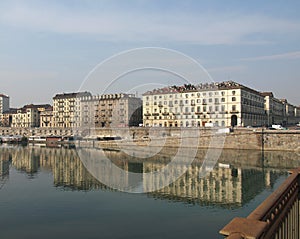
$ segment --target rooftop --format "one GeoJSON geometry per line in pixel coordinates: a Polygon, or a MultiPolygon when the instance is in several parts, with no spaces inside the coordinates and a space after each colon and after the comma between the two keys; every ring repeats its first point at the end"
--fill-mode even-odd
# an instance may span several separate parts
{"type": "Polygon", "coordinates": [[[92,96],[92,94],[91,93],[86,91],[87,92],[77,92],[67,93],[57,94],[52,98],[55,99],[65,99],[74,98],[88,96],[92,96]]]}
{"type": "Polygon", "coordinates": [[[260,93],[255,90],[254,90],[236,82],[232,81],[225,81],[227,82],[223,82],[215,83],[216,82],[210,83],[201,83],[197,85],[187,84],[182,85],[184,86],[176,86],[176,85],[164,87],[164,88],[155,89],[150,91],[145,92],[143,95],[159,94],[176,93],[194,92],[201,91],[215,90],[230,89],[237,89],[241,88],[246,89],[255,93],[259,94],[260,93]]]}

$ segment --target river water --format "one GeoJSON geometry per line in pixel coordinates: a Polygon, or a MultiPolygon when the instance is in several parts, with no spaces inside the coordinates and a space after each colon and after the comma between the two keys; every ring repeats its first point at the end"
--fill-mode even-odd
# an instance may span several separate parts
{"type": "MultiPolygon", "coordinates": [[[[118,181],[108,168],[97,168],[98,172],[79,157],[78,149],[52,148],[29,146],[9,146],[1,145],[0,153],[0,238],[6,239],[21,238],[41,238],[45,239],[62,238],[167,238],[223,238],[217,232],[234,217],[245,217],[283,182],[288,175],[287,170],[300,166],[300,157],[297,153],[285,152],[266,152],[239,150],[224,150],[215,165],[207,170],[203,176],[203,160],[206,150],[199,150],[196,158],[191,165],[186,166],[186,172],[176,181],[158,190],[145,193],[131,193],[121,192],[104,184],[102,180],[98,175],[103,174],[117,185],[118,181]]],[[[122,169],[137,173],[144,173],[161,169],[172,160],[175,150],[167,149],[151,157],[141,159],[129,156],[123,152],[116,150],[104,150],[100,156],[104,154],[115,165],[122,169]]],[[[93,149],[84,149],[87,156],[93,149]]],[[[130,177],[123,180],[130,182],[130,177]]]]}

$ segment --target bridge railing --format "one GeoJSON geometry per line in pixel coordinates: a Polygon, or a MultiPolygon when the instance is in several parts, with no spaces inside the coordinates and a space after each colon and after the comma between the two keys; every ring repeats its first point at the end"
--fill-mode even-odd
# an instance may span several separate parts
{"type": "Polygon", "coordinates": [[[226,236],[226,239],[275,239],[294,239],[300,238],[300,232],[299,228],[300,224],[299,216],[300,218],[299,210],[300,206],[299,201],[300,168],[291,171],[291,174],[276,191],[275,191],[246,218],[235,218],[220,231],[220,234],[226,236]]]}

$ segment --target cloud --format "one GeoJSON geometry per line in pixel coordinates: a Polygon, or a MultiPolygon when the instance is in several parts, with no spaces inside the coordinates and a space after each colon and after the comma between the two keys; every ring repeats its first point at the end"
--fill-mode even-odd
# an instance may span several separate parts
{"type": "Polygon", "coordinates": [[[46,6],[25,4],[25,2],[21,2],[13,5],[9,5],[2,8],[1,13],[0,22],[6,25],[38,31],[66,34],[94,35],[103,40],[116,41],[120,40],[127,41],[162,41],[187,42],[201,44],[264,44],[269,41],[267,36],[274,34],[298,34],[300,31],[300,23],[283,19],[279,19],[258,15],[232,14],[228,14],[217,12],[208,14],[199,12],[198,14],[192,13],[190,15],[181,13],[179,9],[166,12],[158,11],[148,11],[134,8],[125,10],[114,8],[102,8],[98,7],[95,9],[90,8],[86,9],[73,8],[72,10],[61,5],[48,5],[46,6]],[[248,37],[256,34],[260,35],[262,34],[268,39],[262,39],[252,40],[248,37]]]}
{"type": "Polygon", "coordinates": [[[279,54],[270,55],[260,56],[247,58],[243,58],[240,60],[245,61],[256,61],[279,60],[289,60],[300,59],[300,51],[293,51],[295,52],[291,52],[279,54]]]}

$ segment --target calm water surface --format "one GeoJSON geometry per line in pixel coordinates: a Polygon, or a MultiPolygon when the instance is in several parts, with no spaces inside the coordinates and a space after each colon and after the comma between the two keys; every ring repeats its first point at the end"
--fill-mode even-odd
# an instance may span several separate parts
{"type": "MultiPolygon", "coordinates": [[[[262,159],[261,152],[251,151],[224,151],[214,169],[204,178],[197,177],[202,165],[201,158],[206,152],[198,151],[198,158],[182,177],[172,184],[156,192],[144,194],[132,194],[120,192],[109,188],[101,183],[90,174],[78,157],[75,149],[0,146],[0,238],[6,239],[21,238],[52,238],[166,238],[223,238],[217,232],[235,216],[245,216],[261,203],[266,197],[280,185],[287,176],[287,170],[300,166],[300,158],[298,154],[281,152],[266,152],[262,159]]],[[[115,151],[105,152],[113,162],[120,167],[135,172],[144,172],[154,170],[161,167],[170,161],[172,150],[163,152],[142,162],[136,159],[132,159],[121,152],[115,151]]]]}

